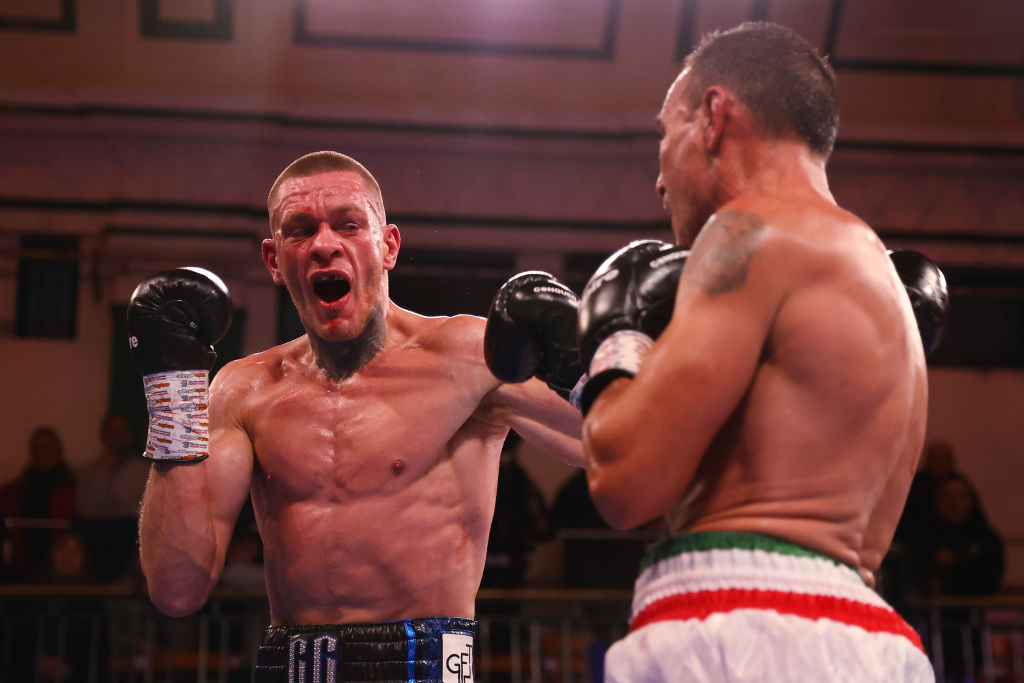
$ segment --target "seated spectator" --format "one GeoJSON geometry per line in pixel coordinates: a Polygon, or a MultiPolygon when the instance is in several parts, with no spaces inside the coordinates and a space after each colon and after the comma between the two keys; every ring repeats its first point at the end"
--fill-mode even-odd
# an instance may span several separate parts
{"type": "Polygon", "coordinates": [[[915,608],[930,592],[921,575],[920,545],[937,523],[936,494],[940,480],[956,472],[955,456],[950,444],[944,441],[932,441],[925,448],[915,474],[891,545],[876,576],[878,590],[895,609],[906,616],[912,616],[915,608]]]}
{"type": "Polygon", "coordinates": [[[69,529],[75,510],[75,478],[64,459],[63,445],[55,430],[48,426],[40,426],[33,431],[29,440],[29,462],[16,478],[0,488],[0,510],[10,534],[12,565],[9,578],[16,581],[33,581],[48,561],[52,535],[62,520],[69,529]],[[43,520],[52,520],[58,524],[48,524],[43,520]]]}
{"type": "Polygon", "coordinates": [[[131,566],[137,554],[137,514],[150,469],[150,463],[141,457],[129,422],[123,415],[111,413],[104,416],[100,425],[100,451],[96,457],[77,473],[79,528],[85,539],[87,552],[98,582],[105,583],[121,579],[131,566]]]}
{"type": "Polygon", "coordinates": [[[915,538],[930,528],[936,516],[935,502],[938,485],[941,480],[957,471],[954,453],[949,443],[942,441],[933,441],[926,448],[922,456],[917,472],[914,476],[900,520],[894,536],[894,543],[903,543],[915,538]]]}
{"type": "Polygon", "coordinates": [[[967,478],[960,474],[950,474],[940,481],[936,493],[937,521],[925,535],[919,548],[922,575],[929,594],[960,595],[989,595],[999,591],[1004,571],[1005,562],[1003,541],[988,522],[976,491],[967,478]]]}
{"type": "MultiPolygon", "coordinates": [[[[939,479],[935,492],[935,517],[931,525],[920,533],[919,538],[908,540],[906,544],[912,554],[918,591],[925,596],[974,596],[994,594],[999,591],[1004,570],[1004,543],[987,520],[975,488],[963,474],[953,473],[939,479]]],[[[982,664],[980,655],[982,644],[981,630],[971,622],[969,608],[945,607],[940,628],[945,679],[951,681],[979,680],[982,664]],[[966,656],[967,651],[975,653],[971,659],[966,656]]]]}
{"type": "Polygon", "coordinates": [[[59,532],[54,536],[50,550],[49,563],[39,577],[46,583],[66,584],[90,583],[94,580],[89,565],[84,541],[78,532],[68,530],[59,532]]]}

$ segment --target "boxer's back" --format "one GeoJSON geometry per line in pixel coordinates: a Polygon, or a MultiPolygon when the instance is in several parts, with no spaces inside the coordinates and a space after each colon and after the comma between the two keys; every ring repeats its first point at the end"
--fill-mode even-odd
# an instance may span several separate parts
{"type": "Polygon", "coordinates": [[[773,245],[772,277],[786,281],[750,387],[704,457],[690,487],[669,517],[674,530],[746,530],[783,537],[870,572],[878,566],[901,511],[923,439],[927,393],[923,351],[914,320],[903,290],[877,237],[859,219],[828,204],[758,198],[745,200],[742,210],[758,213],[767,224],[761,243],[773,245]]]}

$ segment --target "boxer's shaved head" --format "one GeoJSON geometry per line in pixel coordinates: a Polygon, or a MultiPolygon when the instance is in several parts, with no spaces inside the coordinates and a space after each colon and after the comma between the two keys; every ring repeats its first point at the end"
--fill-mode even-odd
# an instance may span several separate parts
{"type": "Polygon", "coordinates": [[[366,167],[352,157],[333,151],[317,151],[305,155],[295,160],[282,171],[273,184],[267,198],[268,211],[272,214],[276,195],[281,185],[290,178],[303,177],[324,173],[342,171],[348,171],[358,173],[365,181],[367,186],[373,193],[376,206],[380,213],[381,222],[386,224],[386,216],[382,196],[378,182],[366,167]]]}

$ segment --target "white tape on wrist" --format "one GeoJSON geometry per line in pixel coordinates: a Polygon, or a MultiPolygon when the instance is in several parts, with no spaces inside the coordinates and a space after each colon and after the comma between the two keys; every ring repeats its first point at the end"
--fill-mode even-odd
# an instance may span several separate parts
{"type": "Polygon", "coordinates": [[[583,390],[589,377],[588,373],[585,372],[579,379],[571,391],[567,400],[575,409],[582,411],[582,398],[583,390]]]}
{"type": "Polygon", "coordinates": [[[149,427],[145,456],[151,459],[173,461],[192,461],[204,459],[209,455],[208,398],[209,371],[204,370],[183,370],[150,374],[143,378],[145,393],[149,415],[149,427]]]}
{"type": "Polygon", "coordinates": [[[634,376],[639,369],[643,359],[653,344],[653,339],[647,335],[637,330],[622,330],[612,334],[599,345],[591,362],[588,373],[590,377],[595,377],[601,373],[610,370],[624,371],[634,376]]]}

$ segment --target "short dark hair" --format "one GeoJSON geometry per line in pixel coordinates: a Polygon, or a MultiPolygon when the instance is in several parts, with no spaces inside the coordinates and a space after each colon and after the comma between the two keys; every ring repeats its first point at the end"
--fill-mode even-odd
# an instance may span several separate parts
{"type": "Polygon", "coordinates": [[[685,94],[692,108],[697,108],[706,88],[717,84],[728,88],[749,108],[756,120],[767,133],[779,135],[792,131],[808,143],[810,149],[826,158],[831,153],[836,137],[839,116],[834,72],[828,62],[809,42],[790,29],[767,22],[748,22],[726,31],[717,31],[707,35],[685,59],[682,70],[690,69],[690,80],[685,94]]]}
{"type": "Polygon", "coordinates": [[[365,166],[353,158],[335,151],[317,151],[305,155],[290,163],[279,175],[273,184],[267,198],[268,208],[282,183],[289,178],[310,176],[335,171],[352,171],[363,177],[370,189],[374,192],[381,211],[381,219],[386,222],[382,196],[378,182],[365,166]]]}

